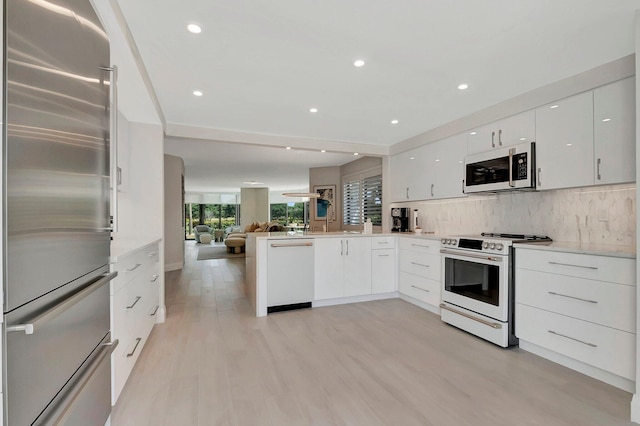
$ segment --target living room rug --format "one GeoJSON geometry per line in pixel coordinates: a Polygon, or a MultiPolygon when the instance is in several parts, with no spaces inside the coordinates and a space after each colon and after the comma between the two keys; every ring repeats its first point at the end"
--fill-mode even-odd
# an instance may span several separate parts
{"type": "Polygon", "coordinates": [[[227,253],[226,246],[212,246],[204,245],[199,247],[197,259],[198,260],[223,259],[226,258],[241,258],[245,257],[245,253],[241,253],[237,254],[233,253],[227,253]]]}

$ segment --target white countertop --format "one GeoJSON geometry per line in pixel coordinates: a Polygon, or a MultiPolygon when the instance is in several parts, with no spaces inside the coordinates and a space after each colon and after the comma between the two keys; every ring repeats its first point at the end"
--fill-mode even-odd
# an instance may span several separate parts
{"type": "Polygon", "coordinates": [[[520,243],[514,244],[514,248],[525,248],[529,249],[585,254],[627,258],[636,259],[636,253],[635,247],[609,245],[605,244],[585,243],[555,241],[551,243],[520,243]]]}
{"type": "Polygon", "coordinates": [[[392,232],[394,233],[382,233],[364,234],[360,232],[338,231],[340,232],[295,232],[297,233],[280,232],[262,233],[264,232],[254,233],[246,233],[247,237],[253,236],[257,239],[272,239],[295,238],[325,238],[348,237],[404,237],[434,240],[440,240],[440,236],[432,234],[417,234],[412,232],[402,233],[392,232]]]}
{"type": "Polygon", "coordinates": [[[110,263],[114,263],[118,261],[118,257],[122,257],[127,256],[135,252],[146,248],[151,245],[159,243],[163,238],[159,238],[153,239],[152,238],[146,239],[136,239],[112,241],[111,245],[110,258],[110,263]]]}

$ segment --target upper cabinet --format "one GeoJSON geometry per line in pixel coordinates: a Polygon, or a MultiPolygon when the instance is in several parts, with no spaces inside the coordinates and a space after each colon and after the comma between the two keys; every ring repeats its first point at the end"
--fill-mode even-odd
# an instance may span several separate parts
{"type": "Polygon", "coordinates": [[[595,89],[593,93],[594,99],[594,122],[595,184],[605,184],[629,182],[635,181],[635,76],[595,89]]]}
{"type": "Polygon", "coordinates": [[[495,148],[510,146],[525,142],[535,141],[536,131],[535,111],[531,110],[523,113],[517,114],[495,122],[490,123],[469,131],[467,135],[467,153],[471,154],[488,151],[495,148]]]}
{"type": "Polygon", "coordinates": [[[431,143],[403,153],[392,156],[390,160],[392,201],[396,202],[459,197],[464,196],[462,185],[464,166],[464,158],[466,154],[466,134],[463,133],[431,143]]]}
{"type": "Polygon", "coordinates": [[[539,189],[546,189],[576,187],[593,184],[593,167],[594,161],[593,140],[593,92],[590,91],[566,98],[543,106],[536,109],[536,156],[538,176],[537,185],[539,189]]]}

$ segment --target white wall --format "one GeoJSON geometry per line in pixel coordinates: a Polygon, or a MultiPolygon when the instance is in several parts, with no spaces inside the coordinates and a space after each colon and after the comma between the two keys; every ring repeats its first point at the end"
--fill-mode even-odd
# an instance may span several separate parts
{"type": "Polygon", "coordinates": [[[254,222],[265,222],[269,221],[270,210],[269,201],[269,192],[268,188],[241,188],[240,221],[240,225],[242,229],[254,222]]]}
{"type": "Polygon", "coordinates": [[[184,162],[182,158],[164,154],[164,233],[165,271],[180,270],[184,265],[184,247],[185,229],[183,193],[184,162]]]}

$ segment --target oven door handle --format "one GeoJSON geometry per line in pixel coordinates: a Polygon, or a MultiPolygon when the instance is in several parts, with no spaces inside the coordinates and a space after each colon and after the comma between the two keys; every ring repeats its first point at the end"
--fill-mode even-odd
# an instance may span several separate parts
{"type": "Polygon", "coordinates": [[[487,260],[496,262],[500,262],[502,260],[498,258],[486,255],[482,255],[470,253],[465,253],[463,254],[449,250],[445,249],[441,249],[439,253],[454,255],[462,257],[467,257],[476,259],[487,260]]]}
{"type": "Polygon", "coordinates": [[[502,324],[493,322],[486,321],[466,313],[449,307],[445,303],[440,303],[439,307],[441,308],[465,317],[483,324],[495,329],[502,329],[502,324]]]}

